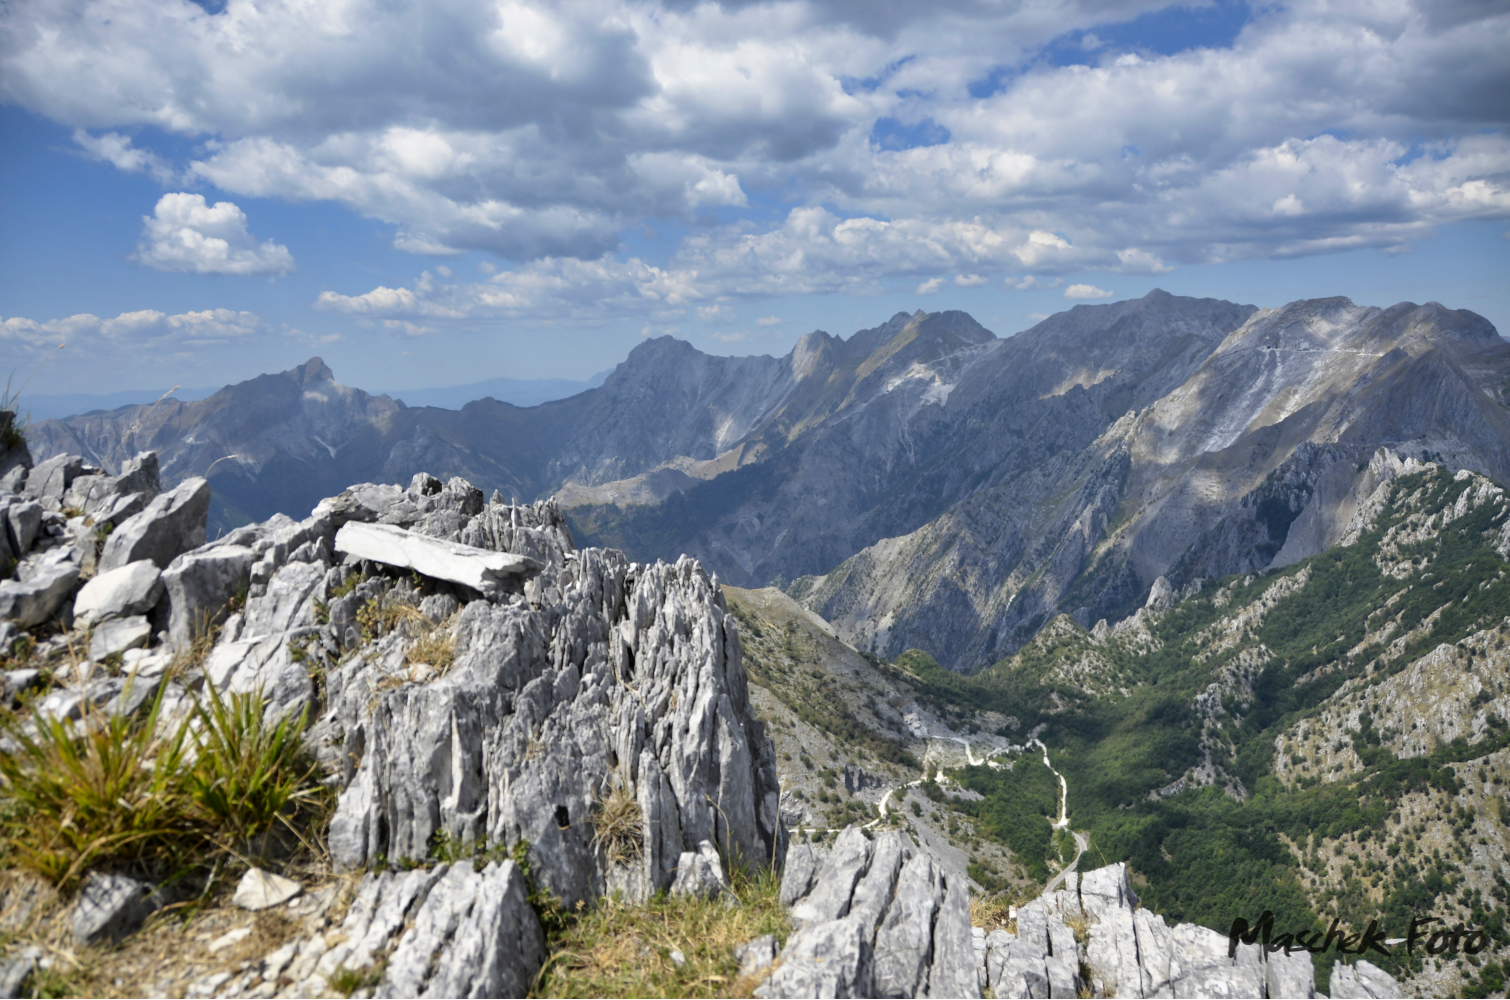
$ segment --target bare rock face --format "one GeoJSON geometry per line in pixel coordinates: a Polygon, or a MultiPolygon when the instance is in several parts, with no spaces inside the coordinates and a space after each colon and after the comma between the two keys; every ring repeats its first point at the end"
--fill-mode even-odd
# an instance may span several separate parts
{"type": "Polygon", "coordinates": [[[1191,924],[1167,925],[1163,917],[1139,907],[1124,864],[1118,863],[1083,874],[1069,873],[1063,887],[1016,909],[1017,933],[999,929],[982,936],[976,954],[980,983],[998,997],[1093,996],[1120,997],[1316,997],[1314,970],[1308,953],[1265,953],[1263,944],[1239,944],[1235,957],[1228,957],[1229,939],[1217,931],[1191,924]],[[1082,980],[1082,970],[1089,972],[1089,982],[1082,980]]]}
{"type": "Polygon", "coordinates": [[[780,953],[778,968],[755,989],[759,997],[980,997],[981,991],[973,960],[967,887],[949,881],[926,854],[918,854],[902,834],[891,830],[870,841],[858,828],[842,832],[829,850],[798,844],[790,850],[780,897],[792,906],[791,917],[795,932],[780,953]]]}
{"type": "MultiPolygon", "coordinates": [[[[684,893],[717,894],[735,869],[780,865],[785,852],[774,751],[750,705],[737,630],[717,582],[695,560],[637,566],[616,550],[577,550],[554,502],[519,507],[488,501],[469,482],[418,475],[408,487],[361,485],[323,503],[301,522],[282,515],[203,543],[209,486],[196,479],[158,496],[108,535],[93,584],[79,592],[80,562],[98,553],[95,526],[34,501],[0,497],[30,543],[15,580],[0,583],[10,634],[78,606],[96,660],[120,654],[132,681],[87,672],[40,700],[38,712],[77,719],[86,703],[134,713],[155,694],[175,653],[214,637],[168,695],[177,704],[207,683],[224,692],[256,692],[274,714],[311,714],[310,741],[340,795],[327,846],[338,866],[367,870],[339,945],[320,936],[269,956],[234,982],[198,983],[193,989],[235,993],[254,977],[292,984],[278,995],[321,995],[330,976],[385,962],[376,996],[494,996],[525,994],[544,959],[544,936],[529,895],[538,890],[571,907],[615,891],[640,900],[680,879],[684,893]]],[[[137,884],[99,882],[80,916],[80,939],[130,932],[139,922],[137,884]]],[[[135,471],[86,483],[80,495],[103,511],[145,476],[143,461],[135,471]]],[[[257,906],[274,905],[299,887],[260,879],[257,906]]],[[[36,678],[4,678],[8,701],[36,678]]],[[[46,473],[49,482],[81,463],[59,460],[46,473]]]]}
{"type": "MultiPolygon", "coordinates": [[[[245,604],[228,617],[203,665],[206,678],[224,691],[259,691],[276,712],[315,712],[312,737],[341,791],[328,842],[333,860],[346,869],[378,869],[362,883],[373,926],[342,933],[391,954],[379,995],[513,995],[526,990],[544,955],[540,927],[523,898],[532,886],[570,906],[618,890],[635,899],[672,885],[681,867],[716,884],[728,867],[779,864],[785,852],[773,748],[749,703],[737,632],[717,583],[692,559],[644,567],[611,550],[574,551],[567,526],[553,502],[518,507],[484,500],[467,482],[416,476],[409,489],[363,484],[323,503],[303,522],[274,517],[180,556],[163,576],[176,613],[195,580],[219,594],[247,562],[245,604]],[[494,574],[487,592],[423,572],[413,553],[457,554],[507,564],[513,571],[494,574]],[[389,864],[431,864],[476,852],[528,862],[528,887],[520,866],[495,861],[477,872],[466,861],[401,875],[383,871],[389,864]],[[337,536],[353,525],[382,528],[387,548],[348,552],[337,536]]],[[[292,959],[282,975],[296,980],[362,960],[354,955],[292,959]]]]}
{"type": "Polygon", "coordinates": [[[247,605],[228,619],[205,663],[206,676],[224,690],[259,690],[280,711],[318,710],[325,757],[340,768],[343,790],[331,830],[331,857],[346,869],[431,857],[438,843],[512,847],[526,840],[533,880],[568,904],[618,888],[637,898],[672,884],[681,856],[705,841],[740,866],[779,863],[784,852],[773,749],[750,709],[737,634],[716,584],[695,561],[640,567],[613,550],[576,551],[556,505],[487,505],[468,482],[417,476],[411,487],[356,485],[299,522],[276,518],[186,554],[165,573],[170,595],[189,564],[251,550],[247,605]],[[486,599],[470,588],[413,573],[404,554],[432,541],[514,556],[534,570],[500,575],[486,599]],[[336,535],[349,523],[374,523],[410,540],[394,546],[396,566],[335,552],[336,535]],[[322,706],[309,676],[318,662],[326,680],[322,706]]]}
{"type": "MultiPolygon", "coordinates": [[[[331,851],[338,864],[355,869],[377,858],[424,858],[439,836],[464,844],[512,845],[527,840],[534,877],[567,903],[590,899],[614,887],[638,897],[673,883],[681,855],[706,840],[737,865],[770,864],[782,855],[774,756],[762,727],[751,715],[736,632],[718,587],[694,561],[636,567],[612,550],[571,551],[568,532],[552,504],[520,509],[494,505],[447,533],[495,544],[516,541],[544,568],[492,600],[472,600],[461,609],[454,626],[454,664],[442,677],[406,684],[403,641],[379,643],[374,657],[349,659],[328,675],[330,709],[324,724],[339,735],[350,770],[332,827],[331,851]],[[605,833],[597,820],[610,794],[633,803],[634,820],[605,833]]],[[[351,606],[373,600],[386,580],[363,583],[330,608],[330,628],[350,640],[351,606]]]]}

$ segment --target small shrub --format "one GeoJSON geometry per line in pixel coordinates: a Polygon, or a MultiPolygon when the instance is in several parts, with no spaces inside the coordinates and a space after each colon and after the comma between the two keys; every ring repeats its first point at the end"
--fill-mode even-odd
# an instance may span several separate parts
{"type": "Polygon", "coordinates": [[[456,640],[449,622],[436,625],[421,615],[417,615],[421,630],[419,637],[405,652],[404,663],[411,667],[425,665],[431,668],[436,676],[444,675],[454,663],[456,640]]]}
{"type": "Polygon", "coordinates": [[[373,988],[381,983],[384,969],[378,965],[360,969],[350,969],[343,964],[335,969],[327,979],[327,984],[332,991],[348,997],[359,990],[373,988]]]}
{"type": "Polygon", "coordinates": [[[416,606],[397,601],[375,597],[368,600],[355,615],[364,640],[369,641],[384,636],[406,622],[411,622],[423,629],[433,628],[434,624],[420,612],[416,606]]]}

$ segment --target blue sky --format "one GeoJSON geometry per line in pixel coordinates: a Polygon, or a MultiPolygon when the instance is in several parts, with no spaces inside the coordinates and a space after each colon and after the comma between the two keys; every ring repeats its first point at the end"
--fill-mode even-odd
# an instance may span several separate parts
{"type": "Polygon", "coordinates": [[[928,5],[822,0],[764,3],[479,0],[190,3],[186,0],[20,0],[0,10],[0,219],[0,365],[39,394],[214,385],[324,356],[342,382],[376,389],[466,383],[488,378],[584,378],[617,362],[646,335],[675,334],[712,353],[782,353],[814,327],[845,335],[901,310],[962,308],[1003,336],[1074,304],[1139,296],[1154,287],[1265,305],[1334,294],[1381,306],[1408,299],[1474,310],[1510,333],[1510,145],[1504,128],[1510,112],[1510,10],[1469,0],[1171,6],[1145,0],[1010,6],[991,0],[952,0],[928,5]]]}

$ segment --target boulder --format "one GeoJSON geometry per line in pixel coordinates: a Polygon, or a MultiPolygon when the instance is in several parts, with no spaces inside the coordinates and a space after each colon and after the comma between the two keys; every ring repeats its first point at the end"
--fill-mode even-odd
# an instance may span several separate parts
{"type": "Polygon", "coordinates": [[[236,593],[247,586],[254,557],[251,548],[232,544],[218,544],[197,549],[179,556],[167,567],[162,576],[170,611],[168,629],[170,640],[175,646],[183,646],[192,640],[203,619],[216,619],[236,593]]]}
{"type": "Polygon", "coordinates": [[[116,941],[139,928],[147,916],[162,905],[162,901],[152,885],[118,874],[103,874],[96,872],[89,875],[79,890],[72,917],[72,928],[76,942],[81,946],[116,941]]]}
{"type": "Polygon", "coordinates": [[[148,558],[160,568],[165,568],[179,555],[204,543],[206,521],[211,494],[209,483],[204,478],[193,478],[185,481],[173,490],[155,497],[143,511],[118,524],[108,537],[99,560],[99,571],[103,573],[148,558]]]}
{"type": "Polygon", "coordinates": [[[21,628],[31,628],[46,622],[54,617],[71,594],[79,576],[79,567],[73,560],[73,549],[54,549],[24,565],[24,579],[0,581],[0,617],[12,621],[21,628]]]}
{"type": "Polygon", "coordinates": [[[30,945],[18,950],[0,963],[0,997],[13,998],[28,995],[21,990],[27,979],[39,966],[40,960],[46,955],[42,946],[30,945]]]}
{"type": "Polygon", "coordinates": [[[528,899],[529,888],[522,871],[511,861],[490,863],[479,871],[466,861],[404,871],[376,871],[361,878],[341,924],[329,933],[291,940],[260,960],[244,963],[250,979],[287,984],[277,996],[319,996],[328,994],[330,979],[340,971],[377,973],[378,984],[370,995],[381,997],[505,997],[526,995],[545,959],[545,937],[528,899]]]}
{"type": "Polygon", "coordinates": [[[38,686],[41,680],[41,672],[35,669],[19,669],[0,673],[0,703],[9,709],[18,705],[22,694],[38,686]]]}
{"type": "Polygon", "coordinates": [[[96,523],[124,519],[122,499],[134,495],[140,498],[137,503],[144,506],[146,502],[160,492],[158,457],[155,452],[143,452],[122,464],[120,476],[82,474],[73,481],[63,496],[63,506],[80,510],[94,517],[96,523]]]}
{"type": "Polygon", "coordinates": [[[62,498],[72,482],[86,471],[81,456],[60,454],[34,466],[27,477],[23,489],[24,495],[38,501],[53,500],[53,510],[61,505],[62,498]]]}
{"type": "Polygon", "coordinates": [[[537,916],[528,903],[528,887],[522,874],[511,860],[475,872],[467,861],[455,865],[436,881],[415,914],[412,928],[400,938],[390,957],[378,996],[500,997],[526,995],[545,957],[545,941],[537,916]]]}
{"type": "Polygon", "coordinates": [[[1396,981],[1382,969],[1364,960],[1359,960],[1353,964],[1334,963],[1330,979],[1330,997],[1336,1000],[1343,998],[1370,1000],[1374,998],[1399,998],[1403,995],[1396,981]]]}
{"type": "Polygon", "coordinates": [[[146,646],[153,632],[147,617],[138,615],[133,617],[107,619],[95,625],[90,634],[89,658],[98,662],[116,654],[146,646]]]}
{"type": "Polygon", "coordinates": [[[428,577],[461,585],[484,594],[496,592],[508,576],[540,570],[540,563],[528,557],[476,548],[418,534],[390,525],[353,522],[341,526],[334,542],[337,552],[399,568],[412,570],[428,577]]]}
{"type": "Polygon", "coordinates": [[[675,879],[670,890],[671,895],[704,898],[722,897],[734,900],[716,848],[708,841],[703,839],[695,852],[683,852],[680,856],[675,879]]]}
{"type": "Polygon", "coordinates": [[[741,977],[756,976],[773,964],[780,950],[779,944],[775,934],[765,934],[735,948],[734,955],[739,964],[739,973],[741,977]]]}
{"type": "Polygon", "coordinates": [[[17,431],[15,410],[0,410],[0,491],[13,494],[19,492],[32,465],[32,457],[24,436],[17,431]]]}
{"type": "Polygon", "coordinates": [[[33,499],[9,504],[6,513],[6,526],[9,531],[9,544],[14,555],[17,560],[30,551],[41,529],[43,507],[33,499]]]}
{"type": "Polygon", "coordinates": [[[301,885],[296,881],[253,867],[248,870],[240,880],[232,901],[235,905],[250,911],[258,911],[282,904],[292,899],[302,891],[301,885]]]}
{"type": "Polygon", "coordinates": [[[74,619],[79,624],[111,618],[119,618],[145,614],[157,604],[164,591],[162,573],[151,560],[140,560],[114,570],[97,575],[82,586],[74,600],[74,619]]]}

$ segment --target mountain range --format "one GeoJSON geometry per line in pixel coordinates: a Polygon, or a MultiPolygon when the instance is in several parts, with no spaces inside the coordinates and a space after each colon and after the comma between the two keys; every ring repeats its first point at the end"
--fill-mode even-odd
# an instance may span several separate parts
{"type": "Polygon", "coordinates": [[[38,458],[65,451],[110,469],[141,448],[159,452],[165,482],[208,474],[215,492],[210,533],[281,511],[299,515],[353,481],[406,482],[418,471],[463,478],[509,498],[558,497],[581,541],[618,546],[638,560],[693,555],[738,587],[776,585],[831,623],[845,642],[887,658],[918,647],[952,669],[972,671],[1012,654],[1059,612],[1086,626],[1127,616],[1158,586],[1185,593],[1205,579],[1293,564],[1332,545],[1377,482],[1368,462],[1378,449],[1510,481],[1510,347],[1481,316],[1431,303],[1366,308],[1343,298],[1307,300],[1272,309],[1153,292],[1139,300],[1073,308],[1003,340],[961,311],[903,313],[844,339],[814,330],[783,357],[713,357],[669,336],[643,342],[596,388],[529,408],[484,398],[454,410],[417,406],[339,384],[321,359],[225,388],[201,401],[165,401],[33,424],[28,437],[38,458]]]}

